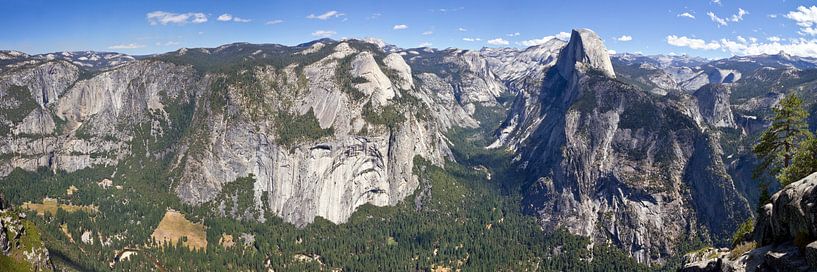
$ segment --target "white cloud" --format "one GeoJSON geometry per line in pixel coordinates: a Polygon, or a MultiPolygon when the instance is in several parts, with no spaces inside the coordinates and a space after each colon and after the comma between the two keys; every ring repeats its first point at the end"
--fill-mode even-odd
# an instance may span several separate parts
{"type": "Polygon", "coordinates": [[[266,22],[265,24],[268,25],[274,25],[279,24],[284,22],[283,20],[277,19],[275,20],[271,20],[266,22]]]}
{"type": "Polygon", "coordinates": [[[467,32],[468,30],[464,28],[460,27],[457,29],[457,30],[461,32],[467,32]]]}
{"type": "Polygon", "coordinates": [[[146,17],[150,25],[156,25],[160,24],[163,25],[172,24],[183,25],[189,23],[193,23],[197,24],[207,22],[207,16],[203,13],[174,13],[162,11],[152,11],[154,12],[147,13],[146,17]]]}
{"type": "Polygon", "coordinates": [[[721,44],[723,44],[723,49],[728,52],[735,55],[748,55],[771,54],[777,54],[781,52],[798,56],[813,56],[817,55],[817,39],[805,40],[806,39],[795,40],[788,44],[783,44],[779,42],[761,43],[744,43],[739,41],[734,41],[727,39],[721,39],[721,44]]]}
{"type": "Polygon", "coordinates": [[[428,42],[423,42],[419,44],[418,47],[428,47],[432,46],[432,43],[428,42]]]}
{"type": "Polygon", "coordinates": [[[608,54],[613,55],[617,53],[615,50],[609,49],[608,50],[608,54]]]}
{"type": "Polygon", "coordinates": [[[707,14],[713,22],[717,23],[719,27],[728,25],[727,21],[724,19],[719,17],[712,12],[710,11],[711,12],[707,12],[707,14]]]}
{"type": "Polygon", "coordinates": [[[481,41],[481,38],[474,38],[466,37],[462,39],[463,41],[472,42],[477,41],[481,41]]]}
{"type": "Polygon", "coordinates": [[[408,26],[404,24],[398,24],[393,26],[393,30],[401,30],[408,29],[408,26]]]}
{"type": "Polygon", "coordinates": [[[712,3],[719,5],[719,6],[722,5],[721,0],[711,0],[711,4],[712,3]]]}
{"type": "Polygon", "coordinates": [[[109,46],[108,49],[134,49],[143,48],[146,46],[144,45],[131,43],[129,44],[121,44],[109,46]]]}
{"type": "Polygon", "coordinates": [[[250,22],[251,20],[238,17],[234,17],[233,15],[226,13],[217,17],[217,20],[220,21],[225,22],[230,21],[243,23],[250,22]]]}
{"type": "Polygon", "coordinates": [[[311,14],[305,17],[311,19],[327,20],[331,18],[335,18],[343,16],[345,16],[345,14],[334,10],[331,10],[319,15],[311,14]]]}
{"type": "Polygon", "coordinates": [[[731,17],[726,18],[722,18],[718,16],[712,12],[707,12],[707,14],[713,22],[715,22],[719,27],[722,26],[726,26],[731,22],[739,22],[743,20],[744,15],[750,14],[745,10],[739,7],[738,12],[739,13],[729,16],[731,17]]]}
{"type": "Polygon", "coordinates": [[[800,34],[802,35],[807,34],[812,36],[817,35],[817,6],[812,6],[808,8],[804,6],[799,6],[796,11],[791,11],[784,16],[789,19],[794,20],[801,28],[800,34]]]}
{"type": "Polygon", "coordinates": [[[738,13],[734,15],[731,16],[730,21],[734,22],[738,22],[743,20],[743,16],[749,14],[747,11],[741,8],[739,8],[738,13]]]}
{"type": "Polygon", "coordinates": [[[232,15],[228,14],[223,14],[217,17],[218,22],[219,21],[231,21],[233,19],[232,15]]]}
{"type": "Polygon", "coordinates": [[[671,35],[667,37],[667,42],[672,45],[686,47],[693,49],[714,50],[719,49],[734,55],[747,55],[776,54],[783,52],[791,55],[802,56],[813,56],[817,55],[817,39],[788,39],[789,43],[785,44],[780,42],[784,40],[777,36],[767,37],[768,42],[759,42],[757,38],[752,37],[746,38],[737,35],[734,40],[730,39],[723,39],[707,42],[703,40],[671,35]]]}
{"type": "Polygon", "coordinates": [[[520,32],[516,32],[512,33],[506,34],[508,37],[512,37],[519,36],[520,34],[520,32]]]}
{"type": "Polygon", "coordinates": [[[433,31],[424,31],[426,32],[422,32],[421,35],[432,35],[433,33],[433,31]]]}
{"type": "Polygon", "coordinates": [[[627,35],[623,35],[621,36],[616,38],[616,40],[624,42],[631,41],[633,39],[632,36],[627,35]]]}
{"type": "Polygon", "coordinates": [[[571,34],[567,32],[561,32],[555,35],[547,36],[546,36],[540,39],[536,39],[526,40],[519,43],[523,45],[526,46],[533,46],[542,44],[551,40],[555,38],[561,40],[565,41],[569,40],[571,34]]]}
{"type": "Polygon", "coordinates": [[[336,34],[337,34],[337,32],[328,30],[318,30],[310,34],[313,36],[320,37],[330,37],[336,34]]]}
{"type": "Polygon", "coordinates": [[[494,39],[488,40],[487,43],[491,45],[508,45],[509,43],[510,42],[501,38],[496,38],[494,39]]]}
{"type": "Polygon", "coordinates": [[[695,16],[688,12],[683,12],[685,13],[678,14],[677,17],[684,17],[692,19],[695,19],[695,16]]]}
{"type": "Polygon", "coordinates": [[[675,35],[670,35],[666,38],[668,44],[675,46],[682,47],[688,47],[692,49],[712,50],[718,49],[722,46],[717,42],[713,41],[707,42],[701,39],[689,38],[685,36],[679,37],[675,35]]]}

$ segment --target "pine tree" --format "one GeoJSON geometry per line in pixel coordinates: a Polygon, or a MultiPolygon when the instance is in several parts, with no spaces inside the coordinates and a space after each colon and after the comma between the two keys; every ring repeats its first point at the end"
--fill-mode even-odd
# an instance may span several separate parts
{"type": "Polygon", "coordinates": [[[807,140],[803,141],[796,151],[792,160],[792,164],[782,170],[778,177],[782,185],[783,184],[788,184],[799,180],[817,171],[817,138],[810,136],[807,140]]]}
{"type": "Polygon", "coordinates": [[[790,166],[798,145],[800,141],[810,136],[806,120],[808,113],[802,108],[802,99],[792,94],[790,94],[780,101],[779,105],[774,108],[774,117],[771,125],[761,136],[758,144],[754,146],[753,151],[761,160],[760,164],[755,170],[753,174],[755,178],[761,177],[765,172],[774,175],[779,174],[781,170],[790,166]]]}

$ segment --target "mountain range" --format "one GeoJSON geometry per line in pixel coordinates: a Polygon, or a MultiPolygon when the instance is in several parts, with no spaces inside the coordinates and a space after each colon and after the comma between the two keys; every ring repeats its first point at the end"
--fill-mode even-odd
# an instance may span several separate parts
{"type": "MultiPolygon", "coordinates": [[[[418,212],[432,203],[438,194],[457,194],[457,186],[440,190],[419,173],[437,167],[455,174],[455,163],[473,168],[513,196],[514,205],[546,233],[561,231],[588,239],[590,247],[612,246],[639,264],[655,268],[666,266],[699,244],[730,245],[733,233],[744,221],[756,217],[760,183],[750,173],[758,162],[750,150],[755,139],[770,123],[772,109],[786,94],[795,93],[805,100],[812,130],[817,126],[817,59],[785,55],[736,56],[718,61],[687,56],[624,54],[610,55],[601,38],[589,29],[576,29],[568,41],[555,39],[527,48],[486,48],[478,50],[419,48],[405,49],[370,40],[318,40],[294,46],[236,43],[213,48],[184,48],[163,54],[140,56],[103,52],[67,52],[36,55],[0,50],[0,186],[14,206],[51,197],[79,205],[98,205],[97,196],[68,197],[64,185],[95,187],[103,178],[125,187],[130,197],[117,200],[126,204],[161,195],[165,198],[123,213],[124,221],[152,226],[136,210],[180,209],[197,218],[215,217],[266,224],[280,220],[302,230],[327,220],[334,224],[352,224],[359,209],[396,207],[410,200],[418,212]],[[250,184],[235,191],[246,179],[250,184]]],[[[109,252],[138,245],[116,242],[109,252]]]]}

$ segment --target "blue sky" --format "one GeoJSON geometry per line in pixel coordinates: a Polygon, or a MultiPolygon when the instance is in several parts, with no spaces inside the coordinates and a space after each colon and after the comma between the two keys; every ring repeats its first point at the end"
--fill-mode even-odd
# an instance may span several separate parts
{"type": "Polygon", "coordinates": [[[0,49],[18,50],[33,54],[50,52],[83,50],[114,51],[132,54],[146,54],[172,51],[182,47],[211,47],[234,42],[297,44],[324,37],[337,39],[374,37],[405,48],[425,46],[440,48],[452,47],[472,49],[503,46],[524,47],[576,28],[591,28],[602,37],[609,49],[618,52],[640,52],[646,54],[686,54],[715,58],[747,54],[774,53],[784,50],[792,54],[817,56],[817,1],[778,0],[746,1],[719,0],[679,1],[541,1],[443,1],[297,1],[74,1],[0,0],[4,12],[0,19],[0,49]]]}

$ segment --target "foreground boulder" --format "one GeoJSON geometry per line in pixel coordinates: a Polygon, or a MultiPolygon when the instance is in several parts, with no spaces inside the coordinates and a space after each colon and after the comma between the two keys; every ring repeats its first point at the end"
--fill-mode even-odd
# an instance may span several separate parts
{"type": "Polygon", "coordinates": [[[701,250],[685,255],[683,271],[817,271],[817,208],[815,204],[817,200],[817,172],[809,176],[791,184],[785,187],[771,197],[771,203],[765,205],[763,212],[759,217],[754,229],[754,241],[747,241],[730,250],[723,249],[715,251],[711,250],[701,250]]]}

